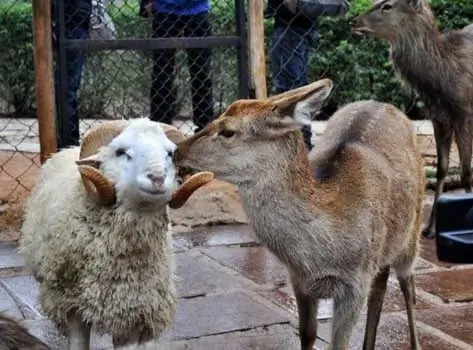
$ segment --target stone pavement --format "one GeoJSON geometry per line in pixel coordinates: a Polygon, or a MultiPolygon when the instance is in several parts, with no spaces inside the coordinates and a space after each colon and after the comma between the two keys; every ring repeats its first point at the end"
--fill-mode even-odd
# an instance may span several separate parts
{"type": "MultiPolygon", "coordinates": [[[[160,345],[152,348],[175,350],[193,349],[198,350],[270,350],[299,350],[296,307],[285,268],[263,247],[256,243],[247,225],[204,227],[189,233],[175,234],[174,239],[174,249],[180,280],[177,285],[180,299],[173,327],[164,337],[160,345]]],[[[423,350],[459,350],[473,349],[473,265],[454,266],[436,261],[434,241],[425,240],[423,244],[422,258],[417,262],[417,324],[423,350]]],[[[0,311],[7,311],[10,315],[24,320],[31,332],[49,343],[53,349],[64,349],[65,341],[42,315],[37,300],[37,286],[23,266],[23,262],[16,252],[14,244],[2,244],[0,248],[0,311]]],[[[405,307],[396,281],[391,277],[378,332],[377,349],[402,350],[408,349],[408,334],[405,307]]],[[[323,301],[319,308],[319,338],[316,345],[317,349],[326,349],[330,335],[331,301],[323,301]]],[[[361,349],[363,338],[365,313],[360,319],[351,341],[350,350],[361,349]]],[[[110,339],[93,335],[94,350],[111,348],[110,339]]]]}

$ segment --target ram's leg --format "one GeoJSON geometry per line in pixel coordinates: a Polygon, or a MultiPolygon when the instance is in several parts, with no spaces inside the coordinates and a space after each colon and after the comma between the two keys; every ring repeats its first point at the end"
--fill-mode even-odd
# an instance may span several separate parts
{"type": "Polygon", "coordinates": [[[68,350],[90,350],[90,338],[91,326],[83,322],[81,317],[75,312],[71,312],[67,317],[68,325],[68,350]]]}
{"type": "Polygon", "coordinates": [[[140,329],[136,328],[125,334],[113,336],[113,344],[114,348],[116,348],[138,344],[144,344],[150,342],[156,338],[155,334],[154,334],[150,328],[140,329]]]}

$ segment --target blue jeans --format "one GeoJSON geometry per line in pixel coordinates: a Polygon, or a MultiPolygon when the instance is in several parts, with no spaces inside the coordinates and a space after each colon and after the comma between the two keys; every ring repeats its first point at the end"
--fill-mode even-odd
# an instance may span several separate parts
{"type": "MultiPolygon", "coordinates": [[[[274,28],[273,39],[271,54],[271,68],[273,80],[273,93],[277,94],[309,84],[308,71],[309,73],[309,49],[317,42],[318,34],[316,30],[292,26],[286,27],[278,27],[274,28]]],[[[304,126],[302,129],[305,143],[310,151],[312,149],[312,145],[311,141],[312,133],[310,126],[304,126]]]]}
{"type": "MultiPolygon", "coordinates": [[[[80,138],[79,129],[78,102],[77,96],[81,81],[84,62],[84,52],[77,50],[66,50],[66,68],[67,84],[66,88],[67,92],[67,110],[68,114],[67,118],[69,131],[68,130],[69,139],[61,139],[62,135],[58,135],[58,149],[74,145],[79,145],[80,138]]],[[[72,29],[66,27],[65,39],[86,39],[88,33],[84,28],[78,27],[72,29]]],[[[58,82],[60,78],[58,61],[56,62],[55,77],[56,101],[56,111],[59,111],[59,103],[61,96],[58,89],[58,82]]]]}

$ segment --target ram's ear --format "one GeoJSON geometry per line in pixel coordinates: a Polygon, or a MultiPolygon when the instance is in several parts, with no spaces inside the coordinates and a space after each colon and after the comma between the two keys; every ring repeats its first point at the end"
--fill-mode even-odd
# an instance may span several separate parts
{"type": "Polygon", "coordinates": [[[83,165],[90,166],[94,168],[99,169],[101,162],[98,158],[97,153],[86,158],[80,159],[76,161],[76,165],[80,166],[83,165]]]}
{"type": "Polygon", "coordinates": [[[320,110],[323,104],[330,94],[333,87],[333,82],[329,79],[323,79],[299,88],[291,90],[281,94],[273,96],[269,99],[282,117],[289,117],[305,125],[310,123],[310,122],[314,117],[316,112],[320,110]]]}

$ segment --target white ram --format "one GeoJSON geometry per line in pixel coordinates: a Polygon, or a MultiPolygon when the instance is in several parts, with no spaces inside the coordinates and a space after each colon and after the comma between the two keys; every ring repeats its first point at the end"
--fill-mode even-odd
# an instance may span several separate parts
{"type": "Polygon", "coordinates": [[[156,123],[144,118],[131,121],[120,120],[103,123],[84,136],[82,146],[62,150],[50,158],[42,167],[38,181],[27,203],[25,219],[21,229],[20,252],[39,283],[39,298],[44,313],[68,339],[70,350],[88,350],[92,325],[101,334],[110,334],[115,347],[143,343],[156,339],[171,325],[175,311],[176,297],[171,237],[167,205],[178,186],[172,157],[177,145],[171,141],[183,136],[174,127],[156,123]]]}

